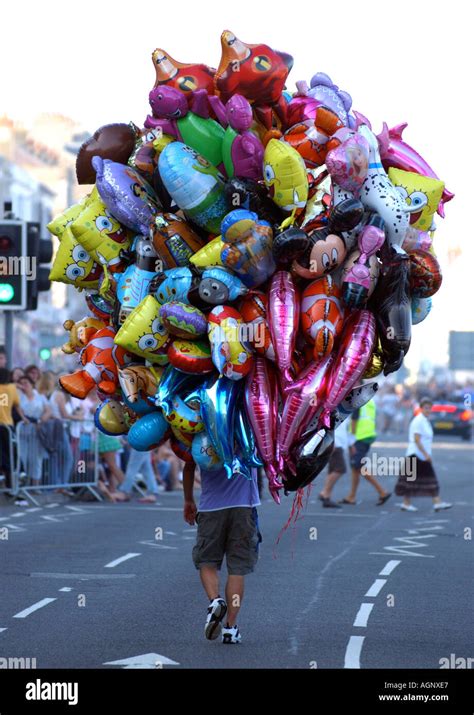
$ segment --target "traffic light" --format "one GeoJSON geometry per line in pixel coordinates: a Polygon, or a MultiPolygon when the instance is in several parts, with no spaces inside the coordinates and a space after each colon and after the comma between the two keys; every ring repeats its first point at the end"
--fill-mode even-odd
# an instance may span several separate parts
{"type": "Polygon", "coordinates": [[[0,222],[0,311],[16,311],[25,310],[27,303],[27,267],[25,259],[27,255],[27,228],[25,222],[6,219],[0,222]]]}
{"type": "Polygon", "coordinates": [[[38,293],[41,291],[47,291],[50,287],[49,273],[50,269],[41,265],[50,263],[53,251],[52,239],[40,239],[40,224],[37,222],[27,222],[27,253],[29,260],[29,264],[35,269],[27,281],[27,301],[26,310],[36,310],[38,301],[38,293]]]}

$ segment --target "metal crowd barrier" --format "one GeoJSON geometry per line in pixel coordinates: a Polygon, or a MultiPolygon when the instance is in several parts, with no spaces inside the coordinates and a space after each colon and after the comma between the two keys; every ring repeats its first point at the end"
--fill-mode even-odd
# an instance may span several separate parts
{"type": "Polygon", "coordinates": [[[38,505],[35,495],[45,491],[63,490],[70,491],[82,488],[89,490],[97,500],[102,501],[102,496],[98,490],[99,466],[97,433],[93,420],[49,420],[44,423],[18,423],[15,432],[16,448],[14,478],[16,494],[23,494],[34,503],[38,505]]]}

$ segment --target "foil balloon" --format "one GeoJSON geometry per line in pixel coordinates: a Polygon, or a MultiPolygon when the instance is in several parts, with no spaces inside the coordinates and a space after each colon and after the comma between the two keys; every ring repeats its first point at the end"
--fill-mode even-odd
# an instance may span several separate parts
{"type": "Polygon", "coordinates": [[[90,317],[86,317],[78,322],[68,319],[63,324],[63,328],[69,332],[69,337],[66,343],[61,346],[61,350],[66,354],[71,354],[78,353],[87,345],[89,341],[98,330],[107,327],[107,324],[100,320],[90,317]]]}
{"type": "Polygon", "coordinates": [[[242,340],[245,325],[239,312],[230,306],[215,306],[208,315],[208,334],[213,362],[220,374],[232,380],[240,380],[250,371],[252,364],[252,354],[242,340]]]}
{"type": "Polygon", "coordinates": [[[233,177],[226,182],[225,192],[229,210],[239,207],[257,214],[260,220],[268,222],[272,227],[276,224],[281,224],[287,215],[272,199],[269,195],[264,184],[248,179],[237,177],[233,177]]]}
{"type": "Polygon", "coordinates": [[[115,342],[130,353],[146,358],[149,362],[163,365],[168,361],[166,353],[169,339],[169,335],[159,315],[160,305],[154,297],[149,295],[129,314],[117,333],[115,337],[115,342]]]}
{"type": "Polygon", "coordinates": [[[385,363],[382,348],[379,340],[377,339],[376,343],[377,343],[369,359],[369,361],[363,374],[361,379],[371,379],[379,375],[383,371],[385,363]]]}
{"type": "Polygon", "coordinates": [[[305,164],[299,153],[288,144],[272,138],[265,148],[263,173],[265,185],[273,201],[284,210],[288,212],[294,212],[298,209],[304,208],[308,197],[308,183],[305,164]]]}
{"type": "Polygon", "coordinates": [[[112,215],[123,224],[133,230],[148,236],[150,222],[160,207],[155,193],[150,185],[135,169],[97,156],[92,159],[92,163],[97,175],[96,184],[99,194],[112,215]]]}
{"type": "Polygon", "coordinates": [[[220,62],[215,75],[215,86],[219,95],[224,102],[228,101],[233,95],[240,94],[249,100],[251,104],[259,109],[258,116],[259,120],[269,129],[272,122],[272,115],[271,106],[275,108],[280,117],[285,117],[286,102],[282,95],[285,83],[293,64],[293,58],[288,54],[276,51],[264,44],[247,44],[239,39],[230,30],[225,30],[221,36],[222,53],[220,62]]]}
{"type": "Polygon", "coordinates": [[[68,226],[64,231],[49,274],[49,280],[73,285],[78,288],[95,289],[99,287],[99,280],[103,274],[103,266],[95,260],[84,247],[77,242],[68,226]]]}
{"type": "Polygon", "coordinates": [[[242,401],[238,402],[235,420],[235,436],[239,449],[239,454],[245,466],[250,468],[263,466],[263,463],[256,453],[256,444],[254,435],[245,410],[245,407],[242,401]]]}
{"type": "Polygon", "coordinates": [[[221,469],[224,465],[215,449],[211,440],[207,432],[204,430],[194,436],[192,443],[191,453],[194,461],[199,467],[207,471],[213,471],[221,469]]]}
{"type": "Polygon", "coordinates": [[[204,246],[204,241],[198,236],[184,219],[172,213],[158,213],[150,226],[150,230],[154,246],[160,257],[163,263],[162,270],[170,269],[189,265],[191,257],[204,246]]]}
{"type": "Polygon", "coordinates": [[[220,230],[220,224],[227,211],[224,189],[224,179],[217,168],[195,150],[181,142],[176,141],[166,146],[159,158],[159,172],[165,187],[173,199],[186,216],[198,226],[213,234],[218,234],[220,230]]]}
{"type": "Polygon", "coordinates": [[[164,368],[157,367],[153,371],[141,364],[130,364],[118,371],[119,383],[125,404],[131,408],[135,413],[141,415],[155,410],[155,395],[157,388],[157,384],[164,368]]]}
{"type": "Polygon", "coordinates": [[[429,178],[412,172],[406,172],[392,167],[388,172],[388,176],[407,204],[410,208],[410,226],[417,229],[425,231],[432,230],[433,218],[441,199],[445,185],[442,181],[433,178],[429,178]]]}
{"type": "Polygon", "coordinates": [[[227,269],[216,266],[208,268],[202,272],[198,290],[200,298],[206,303],[210,305],[216,305],[234,301],[239,297],[248,293],[248,289],[241,280],[227,269]]]}
{"type": "Polygon", "coordinates": [[[321,426],[330,427],[330,417],[331,413],[360,379],[368,363],[375,341],[375,319],[370,310],[356,310],[351,314],[346,322],[339,349],[327,380],[326,395],[320,421],[321,426]]]}
{"type": "Polygon", "coordinates": [[[267,295],[262,291],[253,291],[252,294],[242,300],[239,308],[242,318],[249,327],[248,331],[249,341],[255,352],[266,357],[270,360],[275,361],[275,351],[272,342],[269,327],[266,319],[268,300],[267,295]]]}
{"type": "Polygon", "coordinates": [[[215,449],[226,470],[227,477],[231,478],[235,471],[240,471],[239,464],[235,454],[234,445],[234,429],[237,400],[241,392],[242,385],[221,375],[217,380],[212,379],[202,385],[198,392],[201,406],[201,412],[205,427],[215,449]]]}
{"type": "Polygon", "coordinates": [[[132,123],[128,124],[118,123],[101,126],[89,139],[82,144],[77,154],[76,163],[76,173],[79,184],[94,184],[96,180],[96,170],[92,163],[92,159],[96,156],[122,164],[126,164],[134,149],[135,143],[137,137],[136,128],[132,123]]]}
{"type": "Polygon", "coordinates": [[[254,434],[258,452],[264,464],[266,474],[269,481],[269,487],[273,498],[277,503],[281,502],[278,493],[282,486],[278,476],[278,456],[276,451],[279,395],[276,379],[267,360],[260,356],[256,356],[252,368],[246,380],[244,395],[246,412],[254,434]]]}
{"type": "MultiPolygon", "coordinates": [[[[438,179],[438,177],[424,159],[410,146],[403,139],[403,133],[408,125],[405,122],[390,129],[384,122],[382,133],[377,137],[380,149],[382,161],[387,171],[391,168],[401,169],[406,172],[413,172],[428,178],[438,179]]],[[[453,193],[444,188],[441,199],[437,208],[438,214],[444,218],[444,205],[454,197],[453,193]]]]}
{"type": "Polygon", "coordinates": [[[82,368],[72,374],[62,375],[59,379],[60,386],[72,396],[83,399],[87,396],[92,389],[97,388],[101,392],[107,395],[115,394],[118,384],[118,368],[123,367],[128,359],[125,350],[114,343],[115,332],[110,326],[98,330],[90,336],[86,346],[81,350],[79,358],[82,368]]]}
{"type": "Polygon", "coordinates": [[[190,259],[190,263],[199,268],[206,268],[214,266],[222,266],[222,259],[221,257],[223,245],[224,246],[221,236],[219,235],[194,254],[190,259]]]}
{"type": "Polygon", "coordinates": [[[379,271],[379,265],[375,255],[385,241],[384,222],[379,216],[374,215],[368,225],[364,226],[358,237],[358,251],[350,256],[344,267],[342,288],[344,304],[352,308],[362,308],[374,290],[379,271]]]}
{"type": "Polygon", "coordinates": [[[255,213],[242,209],[236,209],[226,215],[221,225],[221,231],[223,243],[221,254],[222,264],[229,268],[239,276],[241,280],[248,288],[257,287],[266,281],[275,272],[275,265],[272,253],[272,239],[273,233],[271,228],[265,221],[260,221],[255,213]]]}
{"type": "Polygon", "coordinates": [[[96,261],[102,264],[107,264],[111,262],[116,262],[122,251],[130,246],[132,235],[130,231],[126,229],[112,216],[95,189],[83,211],[70,223],[70,229],[74,237],[96,261]]]}
{"type": "Polygon", "coordinates": [[[399,369],[409,348],[411,340],[411,312],[409,274],[410,268],[409,256],[397,246],[384,246],[382,253],[382,271],[373,294],[369,302],[369,306],[373,311],[377,320],[377,330],[381,344],[384,363],[384,374],[387,375],[399,369]]]}
{"type": "Polygon", "coordinates": [[[336,409],[334,426],[336,427],[344,422],[355,410],[359,409],[369,402],[373,398],[378,390],[379,386],[377,382],[371,382],[354,387],[341,402],[336,409]]]}
{"type": "Polygon", "coordinates": [[[152,291],[157,301],[162,305],[171,301],[178,301],[188,303],[188,296],[191,290],[193,283],[193,274],[189,268],[184,267],[167,270],[160,274],[154,282],[152,291]]]}
{"type": "Polygon", "coordinates": [[[212,95],[214,91],[214,80],[215,70],[202,63],[194,64],[180,62],[171,57],[168,52],[160,48],[156,48],[152,54],[152,60],[156,72],[155,87],[166,85],[174,87],[185,93],[193,92],[199,89],[203,89],[212,95]]]}
{"type": "Polygon", "coordinates": [[[332,149],[326,156],[326,166],[334,182],[344,189],[352,192],[358,196],[367,177],[369,168],[369,145],[367,140],[359,134],[354,134],[347,139],[336,148],[332,149]]]}
{"type": "Polygon", "coordinates": [[[159,155],[159,151],[155,148],[155,143],[157,139],[161,138],[162,134],[160,129],[146,128],[141,131],[137,127],[137,136],[134,149],[127,162],[129,166],[136,170],[152,185],[154,173],[157,167],[159,155]]]}
{"type": "Polygon", "coordinates": [[[298,94],[309,98],[316,102],[317,107],[323,106],[333,111],[339,118],[344,126],[348,127],[353,125],[352,120],[354,119],[349,114],[352,104],[352,98],[347,92],[340,89],[332,80],[328,75],[322,72],[318,72],[311,78],[309,88],[305,81],[296,83],[298,94]]]}
{"type": "Polygon", "coordinates": [[[171,301],[161,306],[160,311],[160,317],[169,333],[185,339],[194,339],[207,333],[207,320],[204,314],[197,308],[188,304],[177,301],[171,301]]]}
{"type": "Polygon", "coordinates": [[[250,130],[253,122],[252,108],[247,99],[241,95],[235,93],[225,104],[215,95],[209,97],[209,101],[221,125],[226,129],[222,141],[222,156],[226,173],[229,178],[235,176],[258,180],[262,179],[262,165],[264,149],[260,139],[250,130]]]}
{"type": "Polygon", "coordinates": [[[48,231],[54,235],[60,240],[66,228],[76,219],[86,206],[91,199],[91,194],[88,194],[80,199],[77,203],[69,207],[47,224],[48,231]]]}
{"type": "Polygon", "coordinates": [[[343,328],[344,310],[341,299],[341,290],[335,283],[330,274],[309,284],[304,290],[301,297],[301,329],[308,342],[314,346],[314,359],[316,360],[329,354],[334,349],[334,342],[340,334],[343,328]]]}
{"type": "Polygon", "coordinates": [[[200,408],[198,404],[189,404],[185,397],[180,394],[174,394],[169,401],[164,401],[162,405],[163,414],[167,422],[174,428],[186,433],[194,434],[204,429],[204,424],[202,420],[200,408]]]}
{"type": "Polygon", "coordinates": [[[118,324],[121,325],[129,314],[148,296],[152,282],[157,274],[157,267],[160,262],[158,255],[150,239],[143,236],[138,236],[133,243],[130,255],[134,260],[121,272],[114,272],[111,279],[115,287],[115,295],[120,307],[118,311],[118,324]]]}
{"type": "Polygon", "coordinates": [[[155,397],[155,405],[160,408],[164,408],[171,412],[172,400],[175,394],[186,392],[187,395],[193,390],[197,383],[195,378],[185,374],[175,368],[171,364],[166,366],[160,379],[155,397]]]}
{"type": "Polygon", "coordinates": [[[272,343],[275,351],[275,361],[279,371],[283,385],[289,384],[292,380],[291,372],[292,360],[299,320],[299,297],[291,276],[287,271],[277,271],[272,278],[269,289],[268,312],[267,316],[272,343]]]}
{"type": "Polygon", "coordinates": [[[188,340],[174,339],[168,350],[167,356],[170,364],[178,370],[188,374],[202,374],[209,373],[214,371],[214,365],[211,354],[211,349],[207,340],[188,340]]]}
{"type": "Polygon", "coordinates": [[[221,125],[209,117],[208,99],[205,91],[199,90],[191,94],[191,107],[189,107],[188,98],[178,89],[168,86],[160,86],[151,90],[149,94],[149,100],[152,111],[152,116],[148,115],[145,122],[145,126],[159,129],[194,149],[212,164],[220,167],[223,159],[222,148],[225,131],[221,125]]]}
{"type": "Polygon", "coordinates": [[[278,429],[278,445],[280,470],[283,471],[284,465],[289,459],[292,446],[297,440],[306,426],[318,411],[322,408],[328,387],[329,373],[334,360],[334,356],[329,355],[316,362],[311,362],[300,374],[297,381],[291,385],[287,392],[278,429]]]}
{"type": "Polygon", "coordinates": [[[432,306],[432,301],[430,297],[426,298],[412,297],[411,304],[412,324],[415,325],[423,321],[427,317],[431,310],[432,306]]]}
{"type": "Polygon", "coordinates": [[[144,415],[136,422],[132,426],[129,431],[127,439],[130,446],[137,451],[148,451],[159,446],[167,434],[169,426],[161,412],[156,411],[152,413],[144,415]]]}
{"type": "Polygon", "coordinates": [[[94,423],[96,428],[104,434],[112,436],[118,436],[126,434],[130,428],[130,418],[123,404],[113,399],[107,399],[100,403],[94,412],[94,423]]]}
{"type": "Polygon", "coordinates": [[[288,464],[294,464],[294,470],[290,474],[288,467],[285,471],[283,483],[285,492],[289,492],[296,491],[309,485],[321,472],[326,466],[334,449],[334,433],[332,429],[322,428],[310,437],[300,441],[295,447],[292,453],[292,460],[288,464]]]}
{"type": "Polygon", "coordinates": [[[442,277],[439,263],[433,254],[428,252],[417,249],[409,253],[410,267],[410,290],[412,295],[419,298],[427,298],[433,296],[440,288],[442,281],[442,277]]]}

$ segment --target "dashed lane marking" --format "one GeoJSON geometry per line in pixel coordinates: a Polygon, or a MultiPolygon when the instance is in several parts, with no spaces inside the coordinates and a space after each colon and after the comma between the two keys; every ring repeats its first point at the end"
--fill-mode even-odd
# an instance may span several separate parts
{"type": "Polygon", "coordinates": [[[141,555],[141,553],[133,553],[131,552],[112,561],[105,565],[104,568],[113,568],[121,563],[122,563],[130,559],[137,557],[141,555]]]}
{"type": "Polygon", "coordinates": [[[40,601],[25,609],[14,615],[13,618],[25,618],[34,612],[57,600],[57,598],[45,598],[40,601]]]}

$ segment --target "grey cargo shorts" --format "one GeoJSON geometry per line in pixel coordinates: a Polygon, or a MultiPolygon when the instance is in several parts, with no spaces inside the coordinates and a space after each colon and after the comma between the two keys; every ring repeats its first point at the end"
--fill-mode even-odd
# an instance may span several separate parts
{"type": "Polygon", "coordinates": [[[233,507],[214,511],[197,513],[196,518],[198,527],[196,544],[193,549],[192,555],[195,566],[198,570],[205,565],[212,566],[220,570],[225,555],[228,574],[244,576],[252,572],[258,559],[258,548],[259,538],[256,521],[251,507],[233,507]]]}

